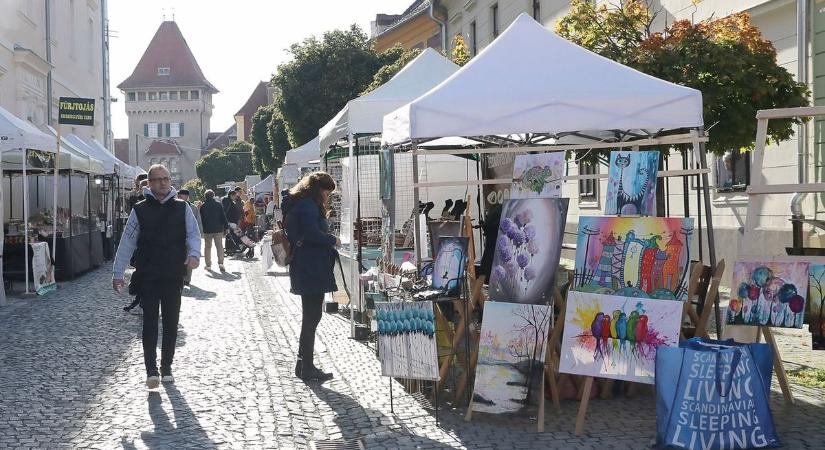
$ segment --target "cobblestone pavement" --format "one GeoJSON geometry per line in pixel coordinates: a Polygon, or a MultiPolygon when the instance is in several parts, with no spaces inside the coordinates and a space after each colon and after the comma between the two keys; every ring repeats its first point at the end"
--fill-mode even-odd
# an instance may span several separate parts
{"type": "MultiPolygon", "coordinates": [[[[390,381],[379,376],[379,365],[371,348],[349,338],[349,324],[338,315],[325,315],[319,327],[318,362],[325,369],[335,373],[336,379],[323,385],[302,383],[292,375],[300,320],[300,305],[288,292],[288,279],[282,271],[264,274],[256,262],[230,260],[225,274],[196,270],[192,288],[185,288],[175,366],[176,383],[152,392],[145,390],[139,319],[120,310],[129,298],[111,292],[108,266],[61,285],[58,291],[41,298],[10,298],[10,306],[0,307],[0,448],[276,448],[289,449],[312,448],[318,441],[360,439],[366,449],[426,448],[511,449],[548,448],[581,449],[611,448],[648,449],[655,433],[655,400],[647,391],[631,399],[592,400],[584,436],[576,437],[572,431],[578,402],[566,401],[559,414],[548,406],[545,433],[535,432],[535,415],[509,418],[476,413],[472,423],[463,422],[464,407],[441,406],[438,426],[432,410],[394,382],[393,415],[389,397],[390,381]]],[[[822,419],[825,409],[825,392],[794,386],[797,404],[786,406],[775,385],[772,408],[780,437],[788,449],[825,449],[822,419]]]]}

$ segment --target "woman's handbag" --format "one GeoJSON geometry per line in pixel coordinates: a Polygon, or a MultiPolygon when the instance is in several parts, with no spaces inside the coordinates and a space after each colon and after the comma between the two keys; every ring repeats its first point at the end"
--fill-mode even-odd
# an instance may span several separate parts
{"type": "Polygon", "coordinates": [[[656,353],[657,443],[658,448],[725,450],[780,447],[780,443],[776,435],[769,404],[773,352],[767,344],[740,344],[732,340],[722,341],[694,338],[680,343],[679,348],[659,346],[656,353]]]}
{"type": "Polygon", "coordinates": [[[287,237],[286,231],[282,226],[282,222],[277,222],[272,235],[272,241],[271,248],[274,262],[281,267],[287,267],[290,263],[293,257],[293,248],[287,237]]]}

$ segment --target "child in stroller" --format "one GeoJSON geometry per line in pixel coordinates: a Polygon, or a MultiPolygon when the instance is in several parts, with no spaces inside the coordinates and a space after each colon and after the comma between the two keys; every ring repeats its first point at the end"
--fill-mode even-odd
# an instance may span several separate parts
{"type": "Polygon", "coordinates": [[[255,238],[256,236],[255,227],[249,226],[242,230],[240,227],[230,224],[230,228],[227,234],[227,243],[229,244],[225,250],[227,255],[241,254],[251,259],[254,255],[254,250],[256,243],[255,238]]]}

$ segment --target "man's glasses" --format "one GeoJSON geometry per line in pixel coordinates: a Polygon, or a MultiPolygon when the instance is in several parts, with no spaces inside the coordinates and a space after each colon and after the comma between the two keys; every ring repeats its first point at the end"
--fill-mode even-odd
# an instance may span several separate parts
{"type": "Polygon", "coordinates": [[[170,177],[163,177],[159,178],[152,178],[148,180],[151,182],[161,182],[168,183],[171,181],[170,177]]]}

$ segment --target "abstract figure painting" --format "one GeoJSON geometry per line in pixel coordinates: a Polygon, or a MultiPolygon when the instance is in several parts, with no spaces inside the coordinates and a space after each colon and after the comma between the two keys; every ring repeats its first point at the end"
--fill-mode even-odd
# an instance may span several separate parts
{"type": "Polygon", "coordinates": [[[421,301],[417,302],[375,302],[375,316],[378,326],[378,337],[379,357],[383,376],[413,379],[432,380],[439,380],[433,306],[431,301],[421,301]]]}
{"type": "Polygon", "coordinates": [[[542,373],[551,316],[550,307],[545,305],[529,305],[499,302],[485,302],[472,404],[472,410],[490,413],[516,412],[526,406],[537,391],[537,385],[542,382],[542,373]]]}
{"type": "Polygon", "coordinates": [[[438,246],[438,252],[435,258],[432,279],[432,287],[436,289],[441,289],[445,290],[447,296],[458,296],[461,284],[460,282],[464,273],[464,269],[467,263],[467,253],[469,238],[465,237],[441,237],[438,246]]]}
{"type": "Polygon", "coordinates": [[[612,215],[633,215],[656,216],[656,187],[659,159],[659,151],[611,151],[608,179],[608,186],[606,200],[605,214],[612,215]]]}
{"type": "Polygon", "coordinates": [[[737,261],[734,267],[730,302],[726,316],[726,323],[733,325],[761,325],[791,328],[802,328],[804,319],[805,297],[808,287],[808,262],[781,262],[737,261]]]}
{"type": "Polygon", "coordinates": [[[809,328],[812,335],[812,348],[815,350],[825,350],[825,264],[809,264],[809,289],[808,300],[809,328]]]}
{"type": "Polygon", "coordinates": [[[510,198],[514,199],[533,198],[560,198],[566,168],[564,152],[553,152],[551,153],[520,155],[516,156],[514,164],[513,181],[510,198]]]}
{"type": "Polygon", "coordinates": [[[552,198],[532,199],[508,200],[504,203],[494,255],[493,266],[490,280],[489,299],[522,303],[548,303],[551,297],[559,261],[569,199],[552,198]]]}
{"type": "Polygon", "coordinates": [[[693,218],[674,218],[580,217],[578,233],[574,281],[574,289],[578,291],[633,297],[684,301],[687,294],[687,289],[691,236],[693,232],[693,218]]]}
{"type": "Polygon", "coordinates": [[[596,294],[570,291],[567,303],[559,371],[565,373],[623,380],[650,384],[654,384],[656,347],[660,345],[676,347],[678,343],[683,304],[676,302],[596,294]]]}

